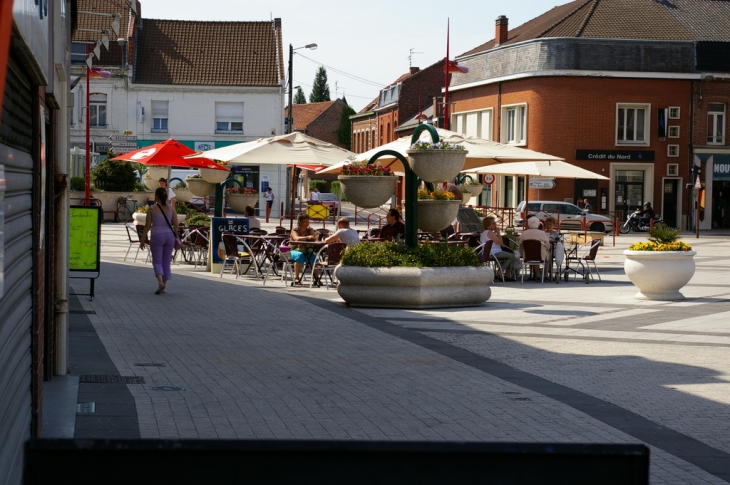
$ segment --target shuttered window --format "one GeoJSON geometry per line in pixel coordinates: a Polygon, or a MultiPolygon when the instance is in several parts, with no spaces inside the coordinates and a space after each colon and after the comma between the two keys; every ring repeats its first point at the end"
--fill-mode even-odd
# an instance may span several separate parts
{"type": "Polygon", "coordinates": [[[216,133],[243,133],[244,103],[226,102],[215,102],[216,124],[216,133]]]}

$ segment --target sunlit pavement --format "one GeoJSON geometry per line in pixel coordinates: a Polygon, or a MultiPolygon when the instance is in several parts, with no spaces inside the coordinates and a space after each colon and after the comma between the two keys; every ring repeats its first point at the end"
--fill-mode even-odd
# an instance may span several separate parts
{"type": "MultiPolygon", "coordinates": [[[[333,288],[294,288],[271,280],[264,286],[259,278],[212,274],[188,264],[175,265],[167,294],[155,295],[156,283],[149,263],[122,260],[129,244],[123,226],[105,223],[102,234],[102,273],[96,284],[96,299],[79,299],[115,367],[122,376],[143,376],[145,384],[127,384],[134,401],[141,438],[222,438],[515,441],[532,442],[646,443],[652,448],[651,483],[726,483],[730,478],[730,294],[729,236],[716,233],[684,237],[697,251],[695,276],[682,291],[687,299],[679,302],[650,302],[633,299],[636,291],[623,273],[623,249],[643,236],[625,235],[599,249],[597,262],[602,282],[495,283],[491,299],[481,307],[437,310],[354,310],[345,306],[333,288]],[[177,386],[185,390],[154,390],[158,386],[177,386]],[[138,363],[164,363],[164,367],[142,367],[138,363]]],[[[87,288],[85,280],[71,280],[75,290],[83,293],[87,288]]]]}

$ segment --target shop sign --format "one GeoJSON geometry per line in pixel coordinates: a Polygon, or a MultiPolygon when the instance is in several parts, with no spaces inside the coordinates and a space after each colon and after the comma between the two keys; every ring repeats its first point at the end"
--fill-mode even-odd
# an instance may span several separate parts
{"type": "Polygon", "coordinates": [[[225,247],[222,240],[222,233],[231,233],[235,235],[245,235],[249,234],[249,222],[248,218],[236,218],[214,217],[211,221],[211,229],[210,233],[211,239],[210,244],[213,249],[212,254],[213,263],[218,264],[222,264],[226,258],[225,247]]]}
{"type": "Polygon", "coordinates": [[[730,163],[723,163],[713,162],[713,180],[717,181],[724,180],[730,180],[730,163]]]}
{"type": "Polygon", "coordinates": [[[599,150],[577,149],[575,159],[578,160],[606,161],[624,161],[647,162],[654,161],[654,151],[624,150],[599,150]]]}

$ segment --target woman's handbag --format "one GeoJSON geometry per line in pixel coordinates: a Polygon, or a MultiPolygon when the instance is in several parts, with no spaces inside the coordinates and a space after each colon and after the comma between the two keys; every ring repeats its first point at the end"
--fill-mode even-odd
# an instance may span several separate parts
{"type": "Polygon", "coordinates": [[[502,251],[514,254],[514,250],[508,246],[504,245],[501,245],[501,249],[502,251]]]}
{"type": "Polygon", "coordinates": [[[174,249],[177,250],[181,249],[183,245],[177,233],[173,228],[164,211],[160,205],[156,204],[159,207],[162,214],[175,237],[174,249]]]}

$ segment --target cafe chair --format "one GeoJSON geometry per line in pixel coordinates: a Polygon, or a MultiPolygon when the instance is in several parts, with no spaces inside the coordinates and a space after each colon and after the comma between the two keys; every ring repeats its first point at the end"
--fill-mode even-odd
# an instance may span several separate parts
{"type": "Polygon", "coordinates": [[[541,282],[544,283],[546,263],[542,258],[542,248],[545,247],[549,252],[549,247],[541,241],[537,240],[525,240],[521,242],[522,248],[522,259],[523,269],[521,279],[522,283],[524,283],[524,275],[528,270],[528,266],[531,273],[533,267],[535,266],[539,267],[541,274],[541,282]]]}
{"type": "Polygon", "coordinates": [[[574,281],[579,273],[584,280],[587,285],[591,279],[595,279],[589,265],[592,263],[596,274],[601,282],[601,277],[596,265],[595,261],[597,254],[598,248],[601,242],[601,239],[594,239],[583,244],[568,254],[566,258],[565,280],[567,281],[569,276],[568,271],[574,272],[574,281]],[[571,263],[575,263],[575,267],[570,267],[571,263]]]}
{"type": "MultiPolygon", "coordinates": [[[[320,249],[317,255],[313,269],[315,271],[319,271],[319,279],[320,283],[324,279],[325,285],[328,290],[330,281],[335,287],[334,270],[340,262],[343,253],[347,246],[345,243],[339,242],[335,242],[326,245],[320,249]],[[326,278],[329,277],[329,283],[326,278]]],[[[315,282],[315,278],[312,276],[310,283],[310,289],[315,282]]]]}
{"type": "Polygon", "coordinates": [[[328,237],[330,236],[331,232],[329,229],[323,228],[319,228],[321,229],[315,229],[315,231],[318,235],[318,240],[323,240],[328,237]]]}
{"type": "MultiPolygon", "coordinates": [[[[225,250],[225,258],[221,267],[220,276],[222,278],[227,266],[232,265],[232,271],[234,271],[236,275],[236,279],[241,275],[247,273],[252,263],[252,255],[248,252],[244,250],[242,252],[239,248],[239,241],[235,235],[227,233],[221,235],[225,250]],[[244,264],[246,265],[245,270],[241,269],[244,264]]],[[[245,248],[243,244],[241,248],[245,248]]]]}
{"type": "MultiPolygon", "coordinates": [[[[127,261],[126,260],[132,247],[135,245],[137,246],[137,249],[134,260],[135,263],[140,250],[140,233],[139,229],[135,228],[136,239],[131,235],[132,233],[128,223],[124,223],[125,228],[127,233],[129,242],[129,246],[124,258],[123,261],[127,261]]],[[[142,229],[145,227],[141,225],[142,229]]]]}
{"type": "Polygon", "coordinates": [[[268,233],[267,231],[259,228],[251,228],[249,232],[252,235],[262,236],[263,235],[267,235],[268,233]]]}
{"type": "Polygon", "coordinates": [[[367,234],[367,238],[371,239],[380,238],[381,228],[371,228],[367,234]]]}
{"type": "Polygon", "coordinates": [[[196,269],[198,265],[205,265],[204,258],[207,258],[209,243],[209,228],[205,227],[201,227],[191,233],[192,254],[196,269]]]}
{"type": "Polygon", "coordinates": [[[495,241],[489,240],[487,242],[482,244],[478,246],[474,249],[477,254],[480,258],[485,264],[493,269],[495,277],[493,284],[496,279],[498,268],[503,284],[505,281],[504,272],[498,259],[494,257],[491,252],[494,242],[495,241]]]}
{"type": "Polygon", "coordinates": [[[288,245],[277,246],[269,241],[266,241],[267,258],[262,262],[261,271],[264,275],[263,282],[265,286],[269,276],[278,276],[285,285],[289,285],[286,280],[287,276],[291,279],[291,284],[294,284],[294,273],[289,252],[290,250],[288,245]]]}

